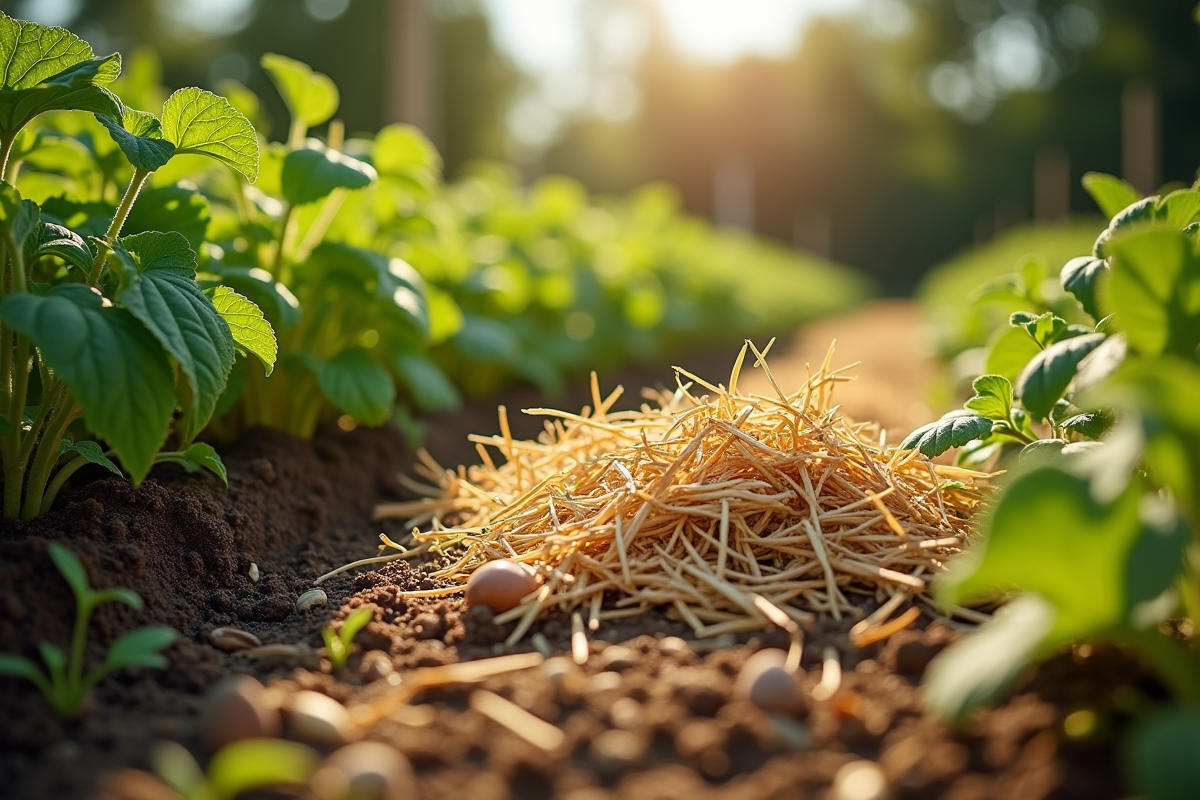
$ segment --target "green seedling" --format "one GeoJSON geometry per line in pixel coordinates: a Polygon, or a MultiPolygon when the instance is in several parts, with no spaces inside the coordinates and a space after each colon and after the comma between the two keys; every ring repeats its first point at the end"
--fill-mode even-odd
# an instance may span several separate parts
{"type": "Polygon", "coordinates": [[[38,644],[47,672],[42,672],[30,659],[10,654],[0,654],[0,674],[28,679],[41,690],[60,718],[69,719],[77,716],[81,704],[91,689],[102,679],[112,672],[122,667],[165,668],[169,661],[160,653],[177,639],[177,631],[163,626],[148,626],[125,633],[112,644],[103,662],[85,674],[83,660],[89,622],[94,609],[105,602],[122,602],[138,610],[144,607],[140,596],[126,588],[111,588],[94,591],[89,587],[85,570],[79,560],[70,550],[53,541],[48,546],[51,558],[75,595],[77,611],[69,658],[59,646],[43,641],[38,644]]]}
{"type": "Polygon", "coordinates": [[[335,631],[332,623],[322,631],[322,637],[326,645],[325,650],[326,656],[329,660],[333,671],[337,672],[344,668],[353,649],[353,640],[356,634],[370,622],[373,617],[374,609],[370,606],[362,606],[351,613],[346,619],[339,630],[335,631]]]}
{"type": "Polygon", "coordinates": [[[205,772],[187,749],[177,743],[168,741],[158,743],[151,752],[151,764],[156,774],[184,800],[230,800],[247,792],[262,789],[305,786],[317,768],[319,757],[315,751],[305,745],[285,740],[257,738],[238,741],[228,745],[216,753],[205,772]]]}

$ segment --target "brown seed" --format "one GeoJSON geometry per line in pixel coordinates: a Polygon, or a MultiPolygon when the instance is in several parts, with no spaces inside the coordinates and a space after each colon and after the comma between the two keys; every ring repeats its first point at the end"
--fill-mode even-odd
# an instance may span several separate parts
{"type": "Polygon", "coordinates": [[[344,746],[327,757],[311,782],[312,789],[320,800],[343,800],[350,797],[356,800],[409,800],[416,796],[417,788],[413,770],[407,758],[392,746],[380,742],[364,741],[344,746]]]}
{"type": "Polygon", "coordinates": [[[791,714],[800,714],[804,708],[802,691],[794,675],[785,669],[786,655],[783,650],[770,649],[757,652],[747,660],[738,677],[735,687],[736,693],[763,709],[791,714]]]}
{"type": "Polygon", "coordinates": [[[300,595],[296,603],[296,610],[302,612],[307,611],[318,606],[325,605],[328,599],[325,591],[318,588],[308,590],[300,595]]]}
{"type": "Polygon", "coordinates": [[[200,736],[206,747],[213,752],[230,743],[249,738],[275,737],[279,734],[281,726],[280,714],[269,694],[257,680],[248,676],[236,676],[219,682],[208,694],[200,715],[200,736]]]}
{"type": "Polygon", "coordinates": [[[474,571],[466,585],[465,599],[468,606],[484,605],[499,613],[510,610],[518,605],[521,599],[537,589],[537,580],[532,570],[520,563],[502,559],[488,562],[474,571]]]}
{"type": "Polygon", "coordinates": [[[233,627],[220,627],[214,629],[210,635],[213,644],[219,648],[228,651],[246,650],[261,646],[261,640],[252,633],[233,627]]]}

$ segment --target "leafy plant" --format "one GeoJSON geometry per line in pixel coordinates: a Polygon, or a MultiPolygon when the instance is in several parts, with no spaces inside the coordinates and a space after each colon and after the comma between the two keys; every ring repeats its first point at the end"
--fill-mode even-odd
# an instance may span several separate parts
{"type": "Polygon", "coordinates": [[[1200,657],[1194,637],[1178,638],[1168,622],[1181,616],[1200,620],[1200,311],[1200,251],[1193,224],[1200,209],[1200,186],[1142,200],[1118,179],[1092,175],[1084,183],[1113,218],[1097,239],[1092,255],[1068,261],[1059,277],[1089,325],[1071,324],[1053,312],[1016,312],[1009,322],[1016,334],[996,337],[989,363],[1003,360],[1018,367],[1015,382],[1000,373],[980,376],[964,409],[915,431],[903,444],[931,456],[957,446],[969,461],[990,451],[1003,459],[1019,452],[1015,471],[980,524],[982,537],[935,587],[940,600],[959,603],[1015,596],[992,620],[935,660],[927,677],[926,702],[932,710],[956,719],[1003,692],[1028,664],[1080,641],[1112,641],[1129,647],[1171,690],[1179,707],[1147,713],[1127,741],[1128,772],[1136,787],[1155,800],[1192,796],[1200,753],[1200,657]],[[1012,341],[1031,341],[1027,362],[1018,366],[1012,341]]]}
{"type": "Polygon", "coordinates": [[[151,752],[151,764],[156,774],[183,800],[229,800],[255,790],[282,787],[302,787],[307,784],[319,764],[319,757],[313,749],[299,743],[277,739],[255,738],[234,742],[224,747],[213,756],[206,773],[183,745],[168,741],[158,743],[151,752]]]}
{"type": "Polygon", "coordinates": [[[325,653],[330,662],[333,671],[338,672],[343,669],[353,651],[353,638],[371,621],[374,612],[372,606],[362,606],[349,614],[337,631],[331,624],[321,631],[325,646],[325,653]]]}
{"type": "Polygon", "coordinates": [[[112,643],[103,662],[85,674],[83,661],[89,622],[94,609],[105,602],[122,602],[139,611],[143,606],[140,596],[126,588],[112,588],[94,591],[89,587],[85,570],[76,556],[61,544],[52,541],[48,546],[50,557],[70,587],[76,599],[76,618],[69,657],[59,646],[43,641],[38,645],[46,669],[45,673],[27,658],[11,654],[0,654],[0,674],[27,679],[41,690],[59,717],[66,719],[76,716],[85,697],[99,681],[115,670],[126,667],[165,668],[169,663],[160,652],[175,641],[177,634],[173,629],[162,626],[149,626],[127,632],[112,643]]]}
{"type": "Polygon", "coordinates": [[[204,290],[196,281],[195,225],[197,209],[186,190],[176,186],[145,188],[152,177],[179,156],[207,156],[253,182],[258,172],[258,144],[251,124],[223,98],[193,87],[175,92],[164,102],[160,117],[126,107],[110,89],[120,72],[120,56],[96,59],[84,41],[65,30],[0,16],[0,61],[6,65],[0,99],[0,283],[0,402],[5,516],[30,518],[47,510],[69,475],[90,462],[120,473],[111,456],[138,483],[156,462],[176,462],[190,469],[208,468],[224,480],[224,470],[214,450],[194,441],[216,409],[239,350],[257,355],[269,368],[274,358],[273,333],[252,302],[227,288],[204,290]],[[47,111],[59,114],[59,131],[29,130],[25,126],[47,111]],[[74,180],[48,184],[36,180],[45,168],[74,180]],[[63,122],[62,112],[92,112],[95,121],[63,122]],[[35,203],[16,187],[23,183],[37,195],[64,190],[35,203]],[[128,173],[128,179],[112,205],[107,191],[128,173]],[[105,441],[107,447],[69,433],[72,428],[105,441]],[[25,163],[35,166],[30,183],[21,180],[25,163]],[[175,450],[157,452],[173,432],[175,450]],[[98,143],[107,135],[113,147],[98,143]]]}

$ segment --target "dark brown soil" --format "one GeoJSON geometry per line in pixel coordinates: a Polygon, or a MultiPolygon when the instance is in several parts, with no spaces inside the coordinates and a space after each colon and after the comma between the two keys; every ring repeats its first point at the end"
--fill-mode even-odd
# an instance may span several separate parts
{"type": "MultiPolygon", "coordinates": [[[[294,604],[316,575],[374,552],[376,534],[403,535],[395,525],[369,521],[373,503],[403,496],[394,476],[412,463],[398,432],[360,429],[349,433],[325,431],[309,444],[259,430],[223,452],[231,486],[163,467],[137,489],[116,479],[76,480],[53,513],[30,523],[6,523],[0,538],[0,650],[36,658],[37,640],[67,644],[74,612],[73,597],[46,557],[46,541],[64,541],[81,557],[95,587],[127,586],[145,598],[143,612],[110,603],[96,614],[89,638],[88,663],[98,663],[109,641],[134,626],[153,623],[174,626],[183,637],[167,651],[171,664],[165,671],[123,670],[99,684],[81,720],[62,724],[30,684],[0,677],[0,798],[92,798],[103,774],[124,766],[145,767],[148,748],[157,739],[176,739],[199,753],[195,721],[205,690],[228,673],[250,673],[284,691],[313,688],[344,701],[372,687],[386,673],[488,656],[507,633],[480,610],[466,612],[460,599],[405,600],[398,590],[430,585],[419,564],[397,562],[379,570],[342,575],[324,584],[330,603],[301,614],[294,604]],[[363,602],[375,605],[374,619],[356,641],[362,647],[337,680],[318,659],[321,628],[363,602]],[[304,643],[315,652],[301,657],[254,661],[213,647],[210,632],[228,624],[251,631],[267,643],[304,643]],[[248,576],[252,561],[262,575],[256,584],[248,576]]],[[[943,797],[957,800],[1120,797],[1123,793],[1113,740],[1130,702],[1155,690],[1136,683],[1138,671],[1116,650],[1066,654],[1028,678],[1005,706],[976,714],[959,733],[921,713],[918,683],[928,660],[960,633],[927,618],[883,644],[856,650],[848,645],[848,622],[824,622],[806,631],[804,687],[817,684],[822,647],[833,644],[843,655],[844,687],[830,702],[810,699],[799,718],[774,718],[731,694],[732,681],[746,657],[765,646],[787,646],[777,633],[711,643],[680,642],[686,627],[655,615],[607,624],[593,639],[591,658],[582,669],[553,664],[490,680],[483,685],[563,729],[568,745],[551,757],[468,708],[469,688],[431,690],[417,699],[418,713],[379,725],[370,736],[392,742],[414,763],[423,798],[572,798],[824,798],[839,767],[861,757],[880,762],[898,799],[943,797]],[[1078,740],[1064,734],[1063,719],[1081,708],[1098,713],[1098,732],[1078,740]]],[[[427,447],[447,466],[473,457],[466,433],[496,431],[494,402],[431,420],[427,447]]],[[[817,350],[795,343],[771,362],[778,373],[822,359],[827,340],[817,350]]],[[[569,623],[551,616],[533,628],[559,654],[568,649],[569,623]]],[[[708,359],[688,360],[691,371],[723,381],[737,348],[708,359]]],[[[923,400],[915,380],[884,382],[904,413],[923,400]]],[[[622,375],[631,401],[642,383],[670,382],[670,371],[622,375]]],[[[873,341],[895,341],[896,313],[892,308],[873,341]]],[[[543,402],[530,392],[506,397],[510,410],[543,402]]],[[[531,434],[541,423],[513,416],[517,435],[531,434]]],[[[857,331],[873,322],[870,310],[843,324],[857,331]]],[[[575,397],[560,400],[567,408],[584,404],[586,381],[575,397]]],[[[864,393],[865,402],[877,402],[878,390],[864,393]]]]}

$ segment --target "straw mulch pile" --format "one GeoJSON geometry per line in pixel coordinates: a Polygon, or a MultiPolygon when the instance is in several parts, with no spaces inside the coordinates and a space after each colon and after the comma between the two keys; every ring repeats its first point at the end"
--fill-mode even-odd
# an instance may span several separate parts
{"type": "Polygon", "coordinates": [[[509,642],[518,640],[542,611],[555,606],[595,629],[605,619],[641,614],[653,607],[667,607],[702,637],[764,628],[779,618],[772,605],[800,624],[817,614],[858,617],[867,598],[880,606],[853,630],[859,644],[883,638],[918,616],[915,606],[890,623],[885,620],[909,600],[925,601],[926,584],[965,543],[971,514],[982,501],[988,475],[933,463],[918,453],[890,447],[876,424],[850,422],[831,403],[834,384],[851,379],[829,368],[832,349],[821,368],[792,395],[779,388],[760,351],[746,343],[775,391],[774,396],[742,396],[737,381],[748,349],[743,347],[726,385],[713,385],[677,367],[679,387],[675,392],[646,393],[649,401],[635,411],[610,412],[622,389],[602,398],[592,375],[593,408],[576,414],[549,409],[526,410],[549,419],[537,442],[512,439],[502,406],[499,437],[472,436],[483,464],[444,470],[425,453],[418,471],[431,486],[401,477],[423,499],[377,506],[376,518],[406,518],[420,547],[449,554],[452,563],[436,574],[457,586],[411,593],[431,596],[459,591],[475,569],[491,559],[510,558],[535,568],[543,582],[520,606],[497,617],[497,623],[519,620],[509,642]],[[500,451],[500,464],[486,448],[500,451]]]}

